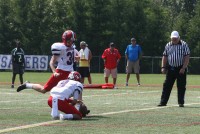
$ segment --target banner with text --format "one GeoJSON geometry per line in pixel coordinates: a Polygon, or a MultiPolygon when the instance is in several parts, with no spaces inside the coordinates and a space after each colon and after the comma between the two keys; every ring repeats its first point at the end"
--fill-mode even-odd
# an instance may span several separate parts
{"type": "MultiPolygon", "coordinates": [[[[25,70],[47,70],[48,66],[48,56],[40,55],[25,55],[25,70]]],[[[11,55],[1,55],[0,53],[0,69],[12,69],[12,64],[11,55]]]]}

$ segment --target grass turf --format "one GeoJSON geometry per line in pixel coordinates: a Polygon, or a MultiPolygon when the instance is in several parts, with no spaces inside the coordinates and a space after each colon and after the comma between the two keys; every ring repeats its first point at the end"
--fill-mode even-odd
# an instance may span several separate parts
{"type": "MultiPolygon", "coordinates": [[[[86,103],[91,112],[89,116],[80,121],[61,121],[50,124],[47,123],[33,128],[33,124],[35,124],[52,121],[50,114],[51,110],[47,104],[49,93],[41,94],[32,90],[25,90],[19,93],[15,92],[16,88],[11,90],[10,85],[11,76],[8,71],[1,73],[0,98],[0,134],[7,129],[7,133],[14,134],[28,134],[43,133],[54,134],[61,133],[100,134],[122,134],[120,133],[131,134],[135,133],[138,134],[164,134],[168,133],[172,134],[195,133],[193,134],[199,133],[200,129],[199,113],[200,105],[199,98],[200,100],[199,85],[199,77],[196,75],[188,75],[188,86],[185,99],[186,103],[184,108],[179,108],[177,105],[177,92],[175,86],[172,92],[168,103],[168,107],[161,108],[155,106],[159,103],[164,76],[160,74],[141,74],[141,87],[136,87],[135,74],[131,75],[130,81],[132,85],[128,87],[124,86],[126,74],[119,74],[117,82],[119,89],[103,90],[93,90],[85,89],[83,95],[84,102],[86,103]],[[29,127],[25,129],[21,128],[14,130],[10,130],[16,127],[19,127],[29,125],[29,127]]],[[[25,73],[24,79],[36,82],[45,83],[51,73],[25,73]]],[[[103,74],[92,74],[93,83],[104,83],[103,74]]],[[[16,87],[18,83],[18,78],[16,78],[16,87]]]]}

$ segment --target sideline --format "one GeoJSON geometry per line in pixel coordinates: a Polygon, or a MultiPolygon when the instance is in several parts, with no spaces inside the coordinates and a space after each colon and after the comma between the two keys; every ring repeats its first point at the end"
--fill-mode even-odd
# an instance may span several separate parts
{"type": "MultiPolygon", "coordinates": [[[[9,128],[1,130],[0,129],[0,133],[10,132],[13,131],[20,130],[24,129],[37,127],[39,126],[52,124],[61,122],[63,121],[57,120],[52,120],[54,121],[50,121],[39,123],[27,125],[17,127],[9,128]]],[[[110,115],[124,113],[132,112],[141,111],[145,111],[158,109],[169,108],[174,107],[179,105],[169,105],[171,106],[159,107],[145,108],[141,109],[129,110],[125,110],[116,112],[112,112],[97,114],[92,114],[88,116],[95,116],[110,115]]],[[[185,104],[185,106],[196,105],[200,104],[200,103],[192,103],[188,104],[185,104]]]]}

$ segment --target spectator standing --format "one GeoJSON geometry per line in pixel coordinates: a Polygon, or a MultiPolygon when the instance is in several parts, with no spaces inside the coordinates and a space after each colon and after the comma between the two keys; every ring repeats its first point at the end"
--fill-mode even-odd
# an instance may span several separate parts
{"type": "Polygon", "coordinates": [[[25,68],[25,63],[24,52],[22,48],[21,49],[21,44],[19,40],[17,40],[15,41],[16,45],[16,49],[15,47],[11,52],[12,60],[12,83],[11,88],[14,88],[15,79],[17,74],[19,74],[19,79],[21,84],[23,84],[23,76],[25,68]]]}
{"type": "Polygon", "coordinates": [[[104,69],[104,74],[105,82],[108,83],[108,79],[111,73],[113,80],[114,88],[117,88],[116,84],[117,76],[117,66],[121,58],[121,56],[118,50],[118,49],[115,48],[115,45],[112,41],[109,45],[109,48],[105,49],[102,55],[102,60],[103,58],[105,68],[104,69]]]}
{"type": "Polygon", "coordinates": [[[88,83],[91,84],[92,84],[92,81],[90,73],[90,62],[92,58],[92,54],[85,41],[81,41],[80,44],[81,51],[80,49],[79,54],[79,58],[80,56],[78,71],[81,75],[82,78],[81,79],[82,84],[84,84],[84,78],[87,77],[88,79],[88,83]]]}
{"type": "Polygon", "coordinates": [[[71,30],[67,30],[63,33],[62,38],[62,42],[58,42],[53,44],[51,47],[51,49],[53,56],[52,56],[49,64],[51,69],[53,73],[49,79],[44,86],[39,84],[29,83],[27,82],[23,84],[17,88],[17,92],[19,92],[27,88],[33,89],[39,92],[44,93],[45,93],[51,90],[60,80],[67,79],[71,71],[73,71],[73,65],[74,61],[79,59],[78,55],[78,51],[72,46],[74,42],[76,39],[76,34],[71,30]],[[57,62],[57,67],[55,68],[54,66],[57,62]]]}
{"type": "Polygon", "coordinates": [[[131,38],[131,44],[127,46],[127,47],[125,51],[125,57],[127,61],[126,72],[127,73],[126,80],[126,86],[128,86],[129,79],[133,69],[134,69],[134,73],[136,74],[137,81],[137,85],[140,86],[140,73],[139,75],[140,67],[140,59],[142,56],[142,50],[140,45],[136,43],[136,39],[135,38],[131,38]]]}
{"type": "Polygon", "coordinates": [[[166,44],[163,54],[162,61],[161,71],[163,74],[166,73],[166,78],[164,82],[163,87],[160,104],[157,106],[166,106],[170,96],[175,80],[176,80],[177,84],[178,94],[178,101],[179,107],[184,107],[184,100],[186,88],[186,77],[187,67],[189,63],[190,50],[187,43],[185,41],[181,40],[178,32],[177,31],[173,31],[171,34],[171,40],[170,42],[166,44]]]}

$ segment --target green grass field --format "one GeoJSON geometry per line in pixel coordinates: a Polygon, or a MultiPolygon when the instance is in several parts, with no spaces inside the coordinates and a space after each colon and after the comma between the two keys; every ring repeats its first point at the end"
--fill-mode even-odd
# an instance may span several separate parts
{"type": "MultiPolygon", "coordinates": [[[[83,95],[84,102],[86,103],[91,112],[89,116],[79,121],[67,121],[52,120],[50,114],[51,110],[46,103],[50,93],[41,94],[32,90],[25,90],[19,93],[15,91],[17,86],[19,85],[19,80],[17,76],[16,80],[15,89],[10,89],[11,73],[9,72],[0,72],[0,133],[17,134],[60,134],[65,133],[74,134],[167,134],[187,134],[191,133],[196,134],[200,133],[200,90],[200,77],[197,75],[188,75],[187,81],[188,82],[185,100],[185,107],[183,108],[178,107],[177,102],[177,94],[176,87],[174,87],[167,107],[156,107],[160,100],[162,86],[165,76],[161,74],[141,74],[141,87],[136,87],[136,81],[134,73],[131,75],[129,87],[124,87],[126,74],[119,74],[117,83],[119,88],[115,89],[102,90],[98,89],[85,89],[83,95]]],[[[45,83],[51,73],[25,73],[24,80],[29,80],[35,83],[45,83]]],[[[93,83],[104,83],[103,74],[92,74],[93,83]]]]}

